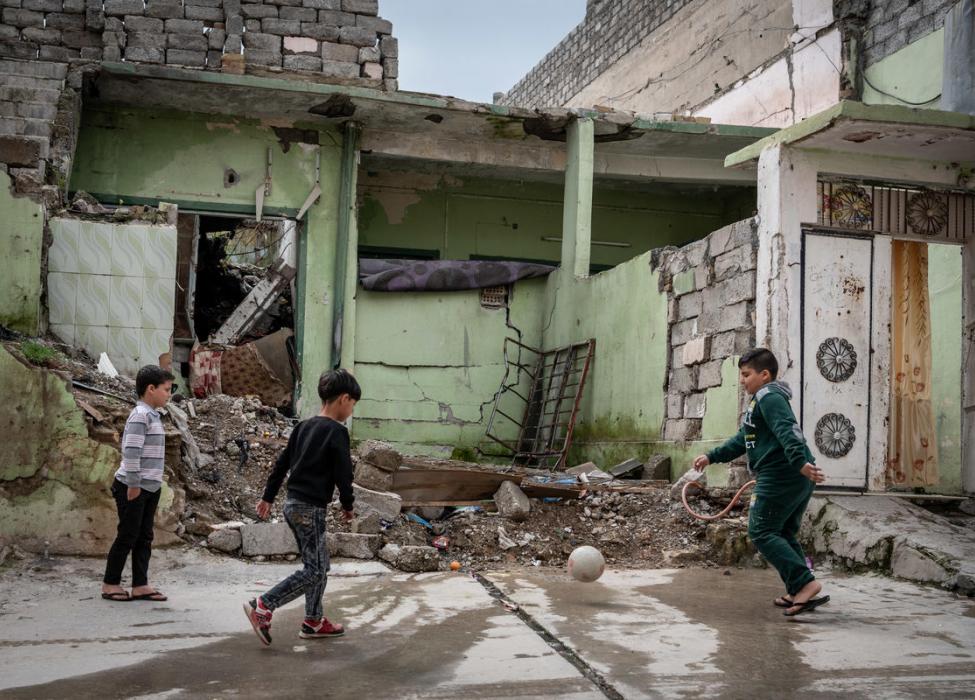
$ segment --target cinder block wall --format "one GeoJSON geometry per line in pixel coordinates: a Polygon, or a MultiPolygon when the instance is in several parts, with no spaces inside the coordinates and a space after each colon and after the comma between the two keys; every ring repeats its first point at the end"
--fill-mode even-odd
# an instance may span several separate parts
{"type": "Polygon", "coordinates": [[[245,65],[285,71],[310,71],[334,79],[360,80],[395,91],[398,72],[398,46],[390,22],[378,17],[378,0],[160,0],[3,0],[0,18],[0,57],[63,62],[79,60],[160,64],[212,71],[243,69],[240,58],[227,61],[226,56],[242,57],[245,65]]]}

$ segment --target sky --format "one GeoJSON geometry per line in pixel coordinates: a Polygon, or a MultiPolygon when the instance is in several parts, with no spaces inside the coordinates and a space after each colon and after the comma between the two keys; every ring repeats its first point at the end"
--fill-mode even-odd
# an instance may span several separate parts
{"type": "Polygon", "coordinates": [[[379,0],[380,16],[393,22],[393,35],[399,39],[399,89],[433,93],[490,103],[495,91],[507,91],[581,21],[585,14],[586,0],[379,0]]]}

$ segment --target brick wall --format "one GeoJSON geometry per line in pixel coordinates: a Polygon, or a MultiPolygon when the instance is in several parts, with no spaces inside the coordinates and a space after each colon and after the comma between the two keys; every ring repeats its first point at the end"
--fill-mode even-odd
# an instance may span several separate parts
{"type": "Polygon", "coordinates": [[[661,290],[668,293],[670,350],[666,414],[663,436],[667,441],[692,441],[700,438],[704,414],[707,410],[707,390],[722,385],[722,365],[728,358],[741,355],[755,344],[754,320],[757,256],[757,231],[754,219],[748,219],[717,230],[705,238],[678,249],[666,248],[654,252],[653,267],[660,271],[661,290]]]}
{"type": "Polygon", "coordinates": [[[588,0],[586,18],[574,29],[527,74],[500,99],[498,103],[530,107],[546,107],[561,106],[683,7],[692,0],[588,0]]]}
{"type": "Polygon", "coordinates": [[[898,51],[904,47],[943,27],[946,13],[958,0],[871,0],[867,16],[864,37],[864,56],[866,65],[872,64],[898,51]]]}
{"type": "Polygon", "coordinates": [[[332,78],[363,80],[395,90],[398,73],[398,46],[390,22],[378,17],[378,0],[181,0],[2,0],[0,19],[0,57],[31,60],[67,61],[80,60],[163,64],[196,69],[243,72],[245,65],[289,71],[310,71],[332,78]]]}

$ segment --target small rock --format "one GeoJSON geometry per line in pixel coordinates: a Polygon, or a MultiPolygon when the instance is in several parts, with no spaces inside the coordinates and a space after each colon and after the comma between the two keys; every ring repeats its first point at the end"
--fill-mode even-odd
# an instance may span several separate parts
{"type": "Polygon", "coordinates": [[[399,469],[403,461],[402,455],[398,452],[389,444],[384,442],[373,440],[367,440],[359,447],[360,460],[369,464],[374,467],[387,472],[394,472],[399,469]]]}
{"type": "Polygon", "coordinates": [[[381,533],[382,528],[381,517],[377,512],[372,511],[356,517],[351,526],[352,533],[373,535],[381,533]]]}
{"type": "Polygon", "coordinates": [[[215,530],[207,537],[207,545],[212,549],[227,553],[233,553],[242,547],[242,536],[239,529],[226,529],[215,530]]]}
{"type": "Polygon", "coordinates": [[[971,515],[975,515],[975,498],[969,498],[969,499],[960,503],[958,507],[960,511],[966,514],[971,515]]]}
{"type": "Polygon", "coordinates": [[[514,481],[504,481],[493,497],[501,516],[516,521],[522,521],[528,518],[531,508],[531,504],[529,499],[514,481]]]}
{"type": "Polygon", "coordinates": [[[338,557],[345,557],[368,560],[374,558],[381,544],[381,536],[374,534],[364,534],[339,532],[328,535],[328,540],[330,555],[338,557]]]}

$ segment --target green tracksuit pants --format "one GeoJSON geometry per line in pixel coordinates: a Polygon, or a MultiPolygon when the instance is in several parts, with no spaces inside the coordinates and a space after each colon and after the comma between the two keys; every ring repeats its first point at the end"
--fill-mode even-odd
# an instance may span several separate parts
{"type": "Polygon", "coordinates": [[[803,478],[763,485],[760,480],[749,511],[749,536],[760,553],[778,572],[784,583],[788,594],[793,595],[815,578],[807,566],[804,553],[797,538],[802,518],[814,489],[813,481],[803,478]]]}

